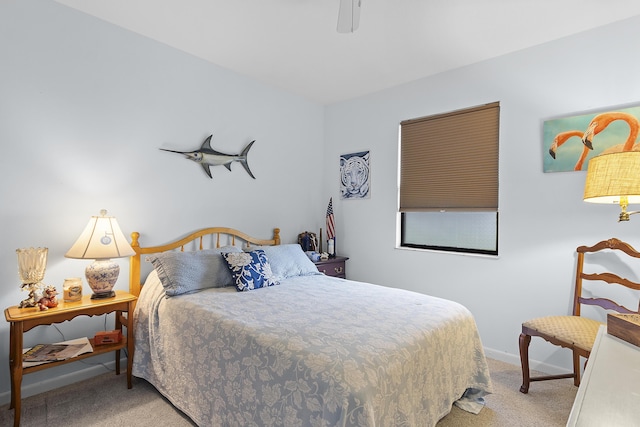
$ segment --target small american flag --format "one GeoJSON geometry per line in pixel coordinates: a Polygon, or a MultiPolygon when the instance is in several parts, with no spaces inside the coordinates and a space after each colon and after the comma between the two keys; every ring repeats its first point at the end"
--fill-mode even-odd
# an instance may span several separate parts
{"type": "Polygon", "coordinates": [[[332,198],[330,198],[330,199],[326,213],[326,219],[327,239],[329,240],[335,238],[335,222],[332,204],[332,198]]]}

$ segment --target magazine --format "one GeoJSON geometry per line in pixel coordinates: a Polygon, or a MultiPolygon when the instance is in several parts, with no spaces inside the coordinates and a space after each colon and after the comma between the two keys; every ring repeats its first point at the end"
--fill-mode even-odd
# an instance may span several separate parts
{"type": "Polygon", "coordinates": [[[32,366],[38,364],[63,360],[75,357],[81,354],[94,351],[89,341],[86,337],[80,339],[50,344],[38,344],[31,348],[27,349],[23,352],[23,360],[24,366],[32,366]]]}

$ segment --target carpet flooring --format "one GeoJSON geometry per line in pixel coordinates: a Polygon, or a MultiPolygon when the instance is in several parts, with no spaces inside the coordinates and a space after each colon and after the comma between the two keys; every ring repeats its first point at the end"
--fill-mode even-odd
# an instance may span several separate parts
{"type": "MultiPolygon", "coordinates": [[[[108,373],[45,393],[22,399],[21,427],[165,427],[191,427],[195,425],[183,414],[177,410],[148,383],[142,379],[134,378],[132,390],[126,389],[126,376],[108,373]]],[[[521,381],[520,367],[490,359],[489,364],[495,392],[486,397],[486,405],[478,415],[468,413],[454,406],[450,414],[443,418],[435,427],[555,427],[565,426],[577,391],[570,379],[532,383],[529,394],[525,395],[518,391],[521,381]]],[[[0,407],[0,426],[13,426],[13,410],[9,410],[9,404],[0,407]]]]}

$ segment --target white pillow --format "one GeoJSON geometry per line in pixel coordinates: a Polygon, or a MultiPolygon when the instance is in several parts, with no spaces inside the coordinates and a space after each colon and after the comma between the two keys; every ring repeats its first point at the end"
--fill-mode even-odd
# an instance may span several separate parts
{"type": "Polygon", "coordinates": [[[254,246],[244,249],[246,251],[263,250],[269,261],[273,273],[276,278],[280,280],[290,277],[320,274],[316,266],[303,251],[299,244],[283,244],[285,245],[265,246],[254,246]]]}

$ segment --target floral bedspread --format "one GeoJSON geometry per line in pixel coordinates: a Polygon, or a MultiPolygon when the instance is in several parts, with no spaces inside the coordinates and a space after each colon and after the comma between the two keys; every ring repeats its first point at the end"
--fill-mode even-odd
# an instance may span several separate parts
{"type": "Polygon", "coordinates": [[[432,426],[451,410],[451,405],[468,390],[479,396],[492,391],[489,373],[475,322],[469,311],[458,303],[417,293],[319,275],[283,279],[280,285],[239,293],[232,287],[210,289],[196,293],[167,298],[157,277],[152,273],[138,300],[135,316],[135,350],[133,374],[149,381],[178,408],[201,426],[432,426]]]}

